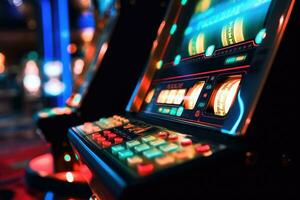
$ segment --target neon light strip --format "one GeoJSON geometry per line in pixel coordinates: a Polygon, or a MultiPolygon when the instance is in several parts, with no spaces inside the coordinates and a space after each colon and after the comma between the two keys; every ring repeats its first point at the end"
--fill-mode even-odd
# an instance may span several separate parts
{"type": "Polygon", "coordinates": [[[236,131],[241,121],[245,111],[244,103],[241,97],[240,91],[238,94],[238,100],[240,112],[239,116],[235,123],[231,129],[232,130],[221,129],[221,132],[224,133],[232,135],[236,135],[236,131]]]}
{"type": "Polygon", "coordinates": [[[59,33],[60,33],[59,38],[59,46],[61,62],[63,63],[63,67],[62,80],[63,81],[65,85],[65,89],[62,96],[62,101],[59,102],[60,105],[64,105],[66,100],[68,99],[72,92],[72,82],[70,60],[70,56],[68,52],[67,51],[67,46],[69,45],[70,41],[69,25],[68,6],[68,1],[66,0],[56,0],[58,9],[59,33]]]}
{"type": "Polygon", "coordinates": [[[44,63],[53,60],[53,39],[52,32],[53,34],[52,24],[51,5],[49,0],[42,0],[41,3],[42,22],[43,34],[43,41],[44,59],[44,63]]]}
{"type": "Polygon", "coordinates": [[[229,68],[218,70],[213,70],[208,72],[204,72],[192,74],[185,75],[179,76],[170,77],[166,78],[157,79],[153,81],[154,83],[168,80],[170,80],[182,78],[195,76],[204,75],[215,73],[223,72],[227,71],[243,69],[248,68],[251,66],[249,65],[245,65],[243,66],[236,67],[230,68],[229,68]]]}

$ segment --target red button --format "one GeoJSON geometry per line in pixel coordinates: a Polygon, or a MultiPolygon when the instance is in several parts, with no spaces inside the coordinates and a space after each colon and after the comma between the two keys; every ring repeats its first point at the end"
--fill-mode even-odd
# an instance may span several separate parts
{"type": "Polygon", "coordinates": [[[172,134],[168,136],[168,139],[171,141],[176,141],[178,139],[178,135],[174,134],[172,134]]]}
{"type": "Polygon", "coordinates": [[[168,135],[169,133],[165,131],[162,131],[158,133],[158,136],[163,139],[165,139],[168,135]]]}
{"type": "Polygon", "coordinates": [[[200,145],[196,145],[195,148],[196,152],[200,153],[204,153],[210,151],[211,150],[210,145],[206,144],[198,144],[200,145]]]}
{"type": "Polygon", "coordinates": [[[112,143],[109,141],[103,141],[102,144],[103,148],[105,148],[110,147],[112,143]]]}
{"type": "Polygon", "coordinates": [[[103,132],[104,136],[106,136],[112,132],[109,130],[104,130],[103,132]]]}
{"type": "Polygon", "coordinates": [[[154,171],[154,165],[150,163],[148,164],[138,164],[137,168],[139,175],[144,176],[150,174],[154,171]]]}
{"type": "Polygon", "coordinates": [[[123,142],[123,138],[119,137],[115,137],[117,138],[114,138],[114,142],[117,144],[122,143],[123,142]]]}
{"type": "Polygon", "coordinates": [[[112,139],[116,137],[116,134],[112,133],[108,133],[110,134],[107,134],[108,139],[112,139]]]}
{"type": "Polygon", "coordinates": [[[92,137],[93,140],[97,140],[97,138],[101,137],[101,135],[97,133],[95,134],[93,134],[92,137]]]}
{"type": "Polygon", "coordinates": [[[96,139],[99,144],[103,144],[101,143],[106,140],[104,137],[101,136],[96,139]]]}
{"type": "Polygon", "coordinates": [[[186,146],[192,144],[192,140],[187,138],[186,138],[182,140],[181,143],[182,146],[186,146]]]}

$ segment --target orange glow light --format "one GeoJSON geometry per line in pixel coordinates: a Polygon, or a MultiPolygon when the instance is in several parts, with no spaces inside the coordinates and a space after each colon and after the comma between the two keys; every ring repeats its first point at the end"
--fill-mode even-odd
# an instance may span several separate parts
{"type": "Polygon", "coordinates": [[[94,32],[95,32],[94,28],[86,28],[82,30],[81,37],[84,42],[91,42],[94,36],[94,32]]]}
{"type": "Polygon", "coordinates": [[[155,91],[155,89],[152,89],[147,95],[145,99],[145,101],[148,105],[150,103],[154,95],[155,91]]]}
{"type": "Polygon", "coordinates": [[[220,116],[225,116],[228,112],[232,104],[233,103],[238,90],[241,79],[241,77],[239,76],[234,76],[236,77],[231,77],[222,84],[218,90],[214,99],[213,107],[214,111],[214,114],[220,116]]]}
{"type": "Polygon", "coordinates": [[[196,104],[200,94],[202,90],[205,83],[204,81],[199,81],[201,82],[197,82],[193,87],[189,89],[187,94],[184,100],[184,108],[187,109],[191,110],[194,109],[194,108],[196,104]]]}
{"type": "Polygon", "coordinates": [[[166,103],[170,90],[162,90],[159,95],[157,99],[157,103],[162,103],[162,104],[166,103]]]}
{"type": "Polygon", "coordinates": [[[79,58],[80,59],[76,59],[74,63],[74,66],[73,71],[75,75],[79,75],[83,72],[84,66],[84,62],[83,60],[79,58]]]}
{"type": "Polygon", "coordinates": [[[157,32],[158,35],[160,35],[166,23],[164,19],[161,23],[157,32]]]}

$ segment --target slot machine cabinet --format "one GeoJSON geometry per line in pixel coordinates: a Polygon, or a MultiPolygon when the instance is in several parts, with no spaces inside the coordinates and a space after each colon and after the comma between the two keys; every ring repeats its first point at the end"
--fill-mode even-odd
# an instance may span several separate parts
{"type": "Polygon", "coordinates": [[[100,199],[181,198],[208,196],[213,197],[220,194],[250,194],[255,188],[255,180],[246,186],[253,187],[243,187],[247,177],[244,165],[245,154],[251,153],[260,135],[259,127],[251,123],[256,106],[292,12],[295,1],[278,1],[274,0],[258,1],[208,1],[173,1],[158,33],[156,50],[152,52],[147,66],[136,87],[125,111],[118,115],[112,115],[106,120],[99,120],[88,125],[101,130],[88,132],[85,125],[74,127],[69,130],[69,139],[84,169],[89,175],[89,184],[96,198],[100,199]],[[109,124],[116,124],[118,126],[110,129],[109,124]],[[238,171],[232,170],[237,165],[238,171]]]}
{"type": "MultiPolygon", "coordinates": [[[[109,108],[105,106],[107,102],[115,102],[116,98],[111,100],[109,96],[104,97],[100,91],[104,91],[110,88],[109,84],[113,76],[115,84],[122,85],[123,89],[119,87],[112,90],[121,96],[118,100],[119,104],[114,109],[122,108],[126,106],[127,100],[122,103],[121,99],[132,94],[123,88],[134,87],[134,80],[138,80],[138,72],[143,69],[139,66],[143,66],[152,45],[153,40],[156,35],[156,30],[165,12],[167,1],[163,0],[159,1],[146,2],[140,1],[123,1],[117,1],[116,8],[112,13],[116,15],[105,34],[106,37],[99,37],[96,49],[97,54],[90,62],[91,67],[86,72],[85,76],[81,78],[85,80],[83,83],[76,86],[72,96],[68,100],[66,108],[57,108],[50,110],[45,113],[43,111],[39,113],[38,125],[40,130],[52,147],[52,155],[48,154],[33,160],[33,163],[41,164],[44,171],[51,171],[50,175],[45,177],[49,179],[54,178],[51,173],[56,172],[60,172],[66,175],[66,172],[78,169],[76,159],[68,142],[67,137],[67,129],[72,126],[82,123],[86,120],[97,118],[97,115],[107,112],[109,108]],[[134,73],[126,69],[130,68],[129,62],[135,64],[134,72],[137,73],[135,78],[134,73]],[[155,17],[149,19],[148,13],[156,12],[155,17]],[[96,116],[93,110],[99,111],[96,116]],[[90,107],[95,109],[84,109],[90,107]],[[40,162],[44,158],[43,164],[40,162]],[[143,20],[144,24],[139,21],[143,20]],[[109,76],[109,81],[106,80],[109,76]]],[[[41,180],[44,180],[37,171],[38,169],[32,164],[27,168],[27,182],[34,187],[48,189],[44,184],[40,184],[41,180]]],[[[64,180],[65,184],[61,184],[59,187],[53,186],[57,190],[65,194],[67,190],[71,194],[77,190],[80,194],[80,190],[70,189],[70,184],[64,180]]],[[[71,185],[76,185],[74,180],[71,185]]],[[[72,172],[74,177],[76,174],[72,172]]]]}

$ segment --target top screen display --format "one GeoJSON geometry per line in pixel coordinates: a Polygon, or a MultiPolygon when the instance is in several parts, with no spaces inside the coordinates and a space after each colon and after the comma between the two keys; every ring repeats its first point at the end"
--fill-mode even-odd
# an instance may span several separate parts
{"type": "Polygon", "coordinates": [[[219,129],[223,127],[223,124],[229,112],[234,112],[231,107],[238,97],[240,85],[249,68],[255,52],[257,48],[263,41],[266,36],[265,22],[271,4],[271,0],[200,0],[198,1],[181,1],[182,7],[178,12],[178,17],[174,24],[170,25],[169,34],[160,60],[156,63],[157,71],[154,76],[152,82],[141,109],[145,113],[161,118],[213,127],[219,129]]]}

